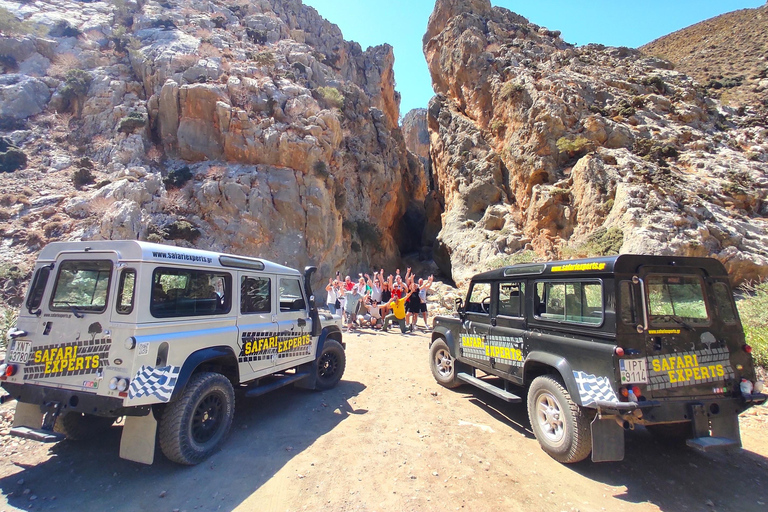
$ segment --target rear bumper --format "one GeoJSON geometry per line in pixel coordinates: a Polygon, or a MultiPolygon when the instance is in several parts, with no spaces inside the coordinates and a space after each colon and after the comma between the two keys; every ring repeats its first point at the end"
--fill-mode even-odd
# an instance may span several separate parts
{"type": "Polygon", "coordinates": [[[102,396],[70,390],[34,385],[28,385],[3,382],[2,387],[15,399],[20,402],[44,406],[56,402],[61,403],[61,412],[76,412],[100,416],[116,417],[121,416],[146,416],[151,410],[151,406],[123,407],[122,399],[102,396]]]}
{"type": "Polygon", "coordinates": [[[756,393],[737,397],[728,396],[701,398],[694,398],[658,400],[650,400],[638,402],[614,402],[598,401],[594,405],[600,409],[602,415],[622,415],[631,413],[637,410],[642,411],[643,423],[665,423],[691,421],[691,407],[703,407],[709,417],[729,415],[736,415],[753,406],[765,403],[768,399],[768,395],[760,393],[756,393]]]}

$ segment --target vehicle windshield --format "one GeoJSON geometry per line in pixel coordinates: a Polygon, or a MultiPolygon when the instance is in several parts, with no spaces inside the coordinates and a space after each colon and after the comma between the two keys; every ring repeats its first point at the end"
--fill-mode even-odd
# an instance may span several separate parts
{"type": "Polygon", "coordinates": [[[690,275],[650,275],[647,280],[650,321],[652,325],[685,324],[689,323],[696,324],[709,324],[709,317],[704,297],[703,283],[698,276],[690,275]]]}
{"type": "Polygon", "coordinates": [[[54,287],[54,293],[51,302],[51,309],[65,311],[69,310],[95,312],[105,311],[109,285],[112,269],[112,263],[107,260],[69,260],[63,262],[60,266],[54,287]]]}

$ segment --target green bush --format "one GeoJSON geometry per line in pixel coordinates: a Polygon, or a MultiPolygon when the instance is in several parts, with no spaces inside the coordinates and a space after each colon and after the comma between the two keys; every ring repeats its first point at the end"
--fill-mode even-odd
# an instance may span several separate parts
{"type": "Polygon", "coordinates": [[[0,32],[5,35],[23,35],[32,34],[41,36],[45,35],[46,30],[27,21],[18,20],[15,15],[5,8],[0,7],[0,32]]]}
{"type": "Polygon", "coordinates": [[[587,238],[585,242],[574,247],[564,247],[561,252],[564,259],[613,255],[618,255],[624,241],[623,231],[617,227],[608,228],[604,227],[600,227],[587,238]]]}
{"type": "Polygon", "coordinates": [[[500,97],[503,100],[509,100],[525,89],[524,85],[522,83],[515,81],[508,81],[501,86],[500,97]]]}
{"type": "Polygon", "coordinates": [[[344,103],[344,96],[336,87],[330,87],[322,86],[317,89],[318,94],[329,106],[341,109],[344,103]]]}
{"type": "Polygon", "coordinates": [[[577,136],[574,140],[566,137],[561,137],[556,143],[558,150],[562,153],[566,153],[570,156],[574,156],[592,149],[592,142],[584,137],[582,136],[577,136]]]}
{"type": "Polygon", "coordinates": [[[253,60],[260,66],[273,66],[277,63],[275,56],[272,52],[265,51],[251,54],[253,60]]]}
{"type": "Polygon", "coordinates": [[[768,280],[755,286],[744,286],[750,296],[737,302],[738,309],[748,344],[753,348],[752,354],[756,364],[768,369],[768,317],[766,313],[768,309],[768,280]]]}
{"type": "Polygon", "coordinates": [[[86,71],[79,69],[73,69],[67,72],[65,80],[60,92],[65,104],[66,109],[70,108],[74,100],[84,97],[87,93],[92,79],[91,75],[86,71]]]}
{"type": "Polygon", "coordinates": [[[94,177],[89,168],[79,168],[72,173],[72,181],[75,188],[80,189],[88,184],[94,183],[94,177]]]}
{"type": "Polygon", "coordinates": [[[163,181],[167,189],[176,188],[180,188],[184,186],[192,177],[192,172],[188,166],[184,166],[178,169],[171,170],[163,181]]]}
{"type": "Polygon", "coordinates": [[[143,113],[138,112],[131,112],[125,117],[121,119],[119,123],[118,132],[125,133],[134,133],[137,129],[142,128],[146,125],[147,121],[143,113]]]}
{"type": "Polygon", "coordinates": [[[0,306],[0,349],[5,350],[7,341],[7,334],[10,329],[15,326],[18,315],[16,308],[11,308],[0,306]]]}
{"type": "Polygon", "coordinates": [[[199,230],[189,222],[185,220],[177,220],[164,228],[165,238],[168,240],[175,240],[182,239],[193,243],[201,234],[199,230]]]}
{"type": "Polygon", "coordinates": [[[531,250],[524,250],[512,254],[499,257],[492,260],[488,263],[488,269],[495,269],[522,263],[531,263],[536,261],[537,257],[536,253],[531,250]]]}

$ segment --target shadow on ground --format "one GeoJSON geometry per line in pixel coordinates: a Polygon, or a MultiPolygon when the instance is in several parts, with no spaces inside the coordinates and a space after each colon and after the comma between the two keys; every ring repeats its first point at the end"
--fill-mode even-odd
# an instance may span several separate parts
{"type": "Polygon", "coordinates": [[[120,459],[118,455],[121,427],[113,427],[101,437],[83,443],[63,442],[52,446],[50,459],[36,466],[24,467],[22,471],[0,480],[0,490],[10,505],[26,510],[98,511],[181,510],[229,511],[233,509],[271,478],[289,461],[352,414],[363,414],[368,411],[354,409],[348,401],[366,388],[359,382],[342,381],[335,389],[318,393],[286,388],[255,399],[237,398],[235,416],[230,436],[221,449],[206,461],[194,467],[179,466],[165,459],[158,447],[154,465],[147,466],[120,459]]]}

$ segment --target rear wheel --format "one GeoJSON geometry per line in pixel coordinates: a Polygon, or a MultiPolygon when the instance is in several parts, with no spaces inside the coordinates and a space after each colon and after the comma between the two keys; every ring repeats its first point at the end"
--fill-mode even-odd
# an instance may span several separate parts
{"type": "Polygon", "coordinates": [[[591,442],[589,418],[584,409],[574,403],[567,390],[559,380],[550,375],[542,375],[533,380],[528,393],[528,413],[533,431],[543,450],[556,460],[562,463],[574,463],[585,459],[591,451],[591,442]]]}
{"type": "Polygon", "coordinates": [[[181,464],[190,465],[198,464],[212,454],[224,440],[230,429],[234,412],[234,390],[229,380],[221,374],[205,372],[193,375],[183,394],[178,400],[167,405],[163,411],[159,426],[159,439],[161,450],[168,459],[181,464]]]}
{"type": "Polygon", "coordinates": [[[54,426],[54,431],[65,435],[67,439],[75,441],[90,439],[108,430],[112,425],[116,419],[115,417],[103,417],[75,412],[67,412],[58,417],[54,426]]]}
{"type": "Polygon", "coordinates": [[[444,387],[451,388],[459,387],[462,383],[456,376],[456,360],[451,356],[449,348],[446,343],[442,338],[438,338],[433,343],[430,349],[430,367],[435,380],[444,387]]]}
{"type": "Polygon", "coordinates": [[[315,389],[325,390],[330,389],[337,385],[342,377],[345,370],[346,360],[346,356],[344,348],[336,340],[327,339],[324,344],[323,348],[316,365],[317,371],[315,389]]]}

